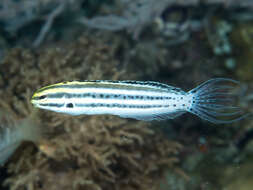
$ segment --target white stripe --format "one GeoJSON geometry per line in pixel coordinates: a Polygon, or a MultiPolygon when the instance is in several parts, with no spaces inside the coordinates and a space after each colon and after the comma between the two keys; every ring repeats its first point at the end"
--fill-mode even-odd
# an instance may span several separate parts
{"type": "MultiPolygon", "coordinates": [[[[90,97],[82,98],[51,98],[44,101],[43,103],[53,103],[60,104],[68,102],[72,103],[87,104],[93,103],[112,104],[116,103],[118,104],[122,104],[141,105],[162,105],[173,104],[178,103],[177,98],[179,97],[172,94],[171,96],[172,98],[176,98],[176,100],[170,99],[158,100],[152,99],[154,100],[142,99],[143,100],[139,99],[113,99],[107,98],[109,99],[101,98],[94,98],[90,97]]],[[[182,102],[182,100],[179,101],[182,102]]],[[[182,96],[181,94],[180,97],[182,96]]]]}
{"type": "MultiPolygon", "coordinates": [[[[67,90],[66,91],[66,92],[75,94],[90,93],[110,94],[117,94],[141,96],[141,95],[146,96],[162,96],[169,95],[169,93],[167,92],[160,92],[152,91],[127,89],[120,89],[102,88],[75,88],[71,88],[67,90]]],[[[64,93],[65,91],[60,88],[58,89],[54,89],[55,91],[59,90],[59,93],[64,93]]],[[[55,92],[52,90],[53,93],[58,93],[56,92],[55,92]]],[[[175,95],[174,93],[170,95],[175,95]]],[[[50,94],[50,91],[49,92],[50,94]]]]}

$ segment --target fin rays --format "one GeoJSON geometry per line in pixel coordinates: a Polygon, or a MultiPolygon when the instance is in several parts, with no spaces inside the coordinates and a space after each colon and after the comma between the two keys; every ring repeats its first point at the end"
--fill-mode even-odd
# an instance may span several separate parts
{"type": "Polygon", "coordinates": [[[234,89],[240,83],[231,79],[219,78],[215,78],[217,79],[212,79],[202,84],[189,92],[189,94],[194,94],[191,108],[189,111],[203,119],[207,120],[213,123],[219,124],[224,123],[231,123],[242,119],[248,116],[250,114],[246,114],[238,107],[233,105],[235,98],[235,94],[230,91],[234,89]]]}

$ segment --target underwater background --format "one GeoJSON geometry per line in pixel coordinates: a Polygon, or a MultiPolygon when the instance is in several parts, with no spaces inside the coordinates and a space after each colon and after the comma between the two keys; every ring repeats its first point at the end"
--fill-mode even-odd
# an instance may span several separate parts
{"type": "Polygon", "coordinates": [[[107,115],[97,116],[71,116],[33,108],[30,102],[32,94],[41,87],[63,81],[82,80],[126,80],[157,81],[178,87],[187,91],[212,78],[219,77],[231,78],[240,81],[240,91],[237,104],[248,113],[253,113],[253,0],[208,0],[204,1],[190,0],[41,0],[1,0],[0,5],[0,163],[0,189],[7,190],[120,190],[251,190],[253,185],[253,121],[251,117],[229,124],[213,124],[190,114],[185,114],[172,120],[147,122],[107,115]]]}

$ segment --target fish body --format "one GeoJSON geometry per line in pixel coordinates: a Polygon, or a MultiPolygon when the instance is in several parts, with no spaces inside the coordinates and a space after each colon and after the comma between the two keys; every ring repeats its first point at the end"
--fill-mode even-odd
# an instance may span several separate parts
{"type": "MultiPolygon", "coordinates": [[[[74,115],[80,115],[85,114],[89,115],[106,114],[117,115],[124,118],[132,118],[145,121],[171,119],[176,117],[186,112],[190,112],[199,116],[204,119],[208,120],[215,123],[230,122],[234,120],[222,120],[216,119],[216,116],[223,116],[223,114],[216,111],[232,108],[223,104],[222,100],[225,100],[224,95],[228,94],[222,90],[227,90],[232,85],[223,85],[218,83],[230,83],[237,84],[237,82],[231,79],[218,78],[216,79],[212,79],[192,90],[188,92],[186,92],[179,88],[156,82],[148,81],[149,82],[135,81],[108,81],[104,80],[88,81],[76,81],[59,83],[44,87],[38,90],[33,96],[31,102],[34,106],[43,109],[74,115]],[[209,111],[214,111],[213,113],[209,111]]],[[[238,112],[226,113],[226,116],[230,115],[236,115],[238,112]]]]}
{"type": "Polygon", "coordinates": [[[42,128],[30,117],[27,118],[20,121],[15,121],[15,119],[11,118],[10,114],[7,114],[0,111],[0,165],[3,165],[8,159],[15,151],[20,145],[23,141],[29,141],[38,142],[42,135],[42,128]]]}
{"type": "Polygon", "coordinates": [[[20,134],[20,130],[14,126],[4,125],[1,124],[0,127],[0,154],[0,165],[3,165],[7,160],[13,153],[21,143],[22,135],[20,134]]]}

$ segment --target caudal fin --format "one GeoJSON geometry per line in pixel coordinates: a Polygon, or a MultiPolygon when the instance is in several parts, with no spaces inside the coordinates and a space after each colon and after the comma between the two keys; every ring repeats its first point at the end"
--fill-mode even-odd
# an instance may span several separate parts
{"type": "Polygon", "coordinates": [[[250,114],[246,114],[238,107],[233,105],[235,100],[236,96],[235,92],[233,92],[239,84],[239,82],[231,79],[221,78],[216,78],[207,81],[197,87],[193,89],[188,92],[191,97],[192,94],[192,102],[190,106],[188,111],[196,115],[205,120],[207,120],[213,123],[219,124],[224,123],[231,123],[242,119],[248,116],[250,114]]]}

